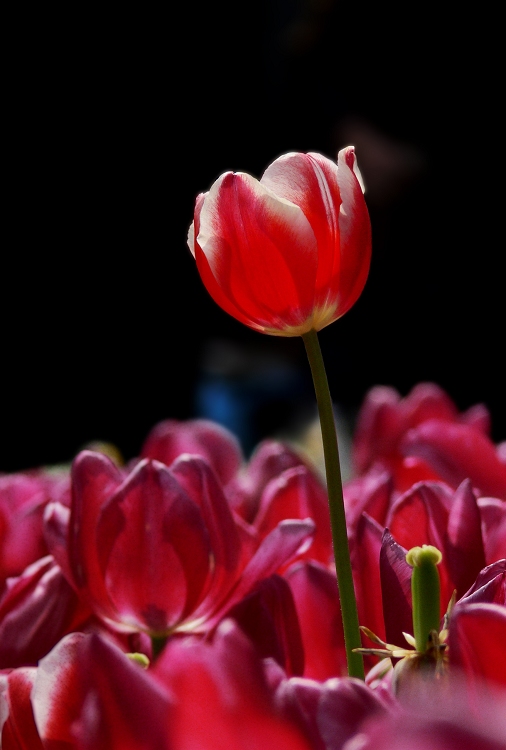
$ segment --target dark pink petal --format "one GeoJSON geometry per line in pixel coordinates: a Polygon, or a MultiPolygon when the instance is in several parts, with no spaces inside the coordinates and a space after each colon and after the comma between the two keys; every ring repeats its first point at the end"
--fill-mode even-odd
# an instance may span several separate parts
{"type": "Polygon", "coordinates": [[[506,559],[502,559],[484,568],[479,574],[476,580],[460,601],[460,603],[492,603],[506,605],[506,559]]]}
{"type": "Polygon", "coordinates": [[[74,580],[74,575],[70,565],[68,545],[70,516],[70,508],[57,501],[51,502],[46,506],[43,519],[44,529],[44,534],[49,551],[62,571],[70,585],[77,589],[78,591],[79,587],[74,580]]]}
{"type": "Polygon", "coordinates": [[[236,572],[239,565],[241,546],[238,530],[222,488],[218,482],[214,473],[203,459],[193,456],[182,456],[175,460],[171,467],[171,472],[186,491],[190,497],[200,509],[209,535],[215,569],[213,586],[222,571],[224,575],[236,572]]]}
{"type": "MultiPolygon", "coordinates": [[[[402,711],[399,715],[373,718],[362,727],[357,743],[357,750],[485,750],[504,750],[504,722],[501,715],[505,708],[504,702],[499,698],[492,704],[486,706],[480,705],[480,713],[471,713],[465,698],[458,704],[455,700],[453,706],[448,705],[447,696],[440,697],[435,690],[435,697],[439,697],[440,702],[420,700],[418,710],[402,711]]],[[[351,741],[345,750],[355,750],[351,741]]]]}
{"type": "Polygon", "coordinates": [[[490,412],[486,405],[480,403],[469,408],[459,416],[459,421],[460,421],[470,426],[488,436],[491,434],[491,417],[490,412]]]}
{"type": "Polygon", "coordinates": [[[325,567],[313,560],[294,564],[285,574],[293,594],[301,630],[305,656],[304,676],[313,679],[324,680],[331,676],[340,676],[347,673],[346,654],[336,576],[325,567]]]}
{"type": "Polygon", "coordinates": [[[34,665],[51,650],[70,627],[84,622],[90,613],[88,609],[81,607],[76,594],[63,576],[60,569],[50,555],[29,566],[17,579],[11,579],[8,590],[0,603],[0,664],[1,668],[34,665]]]}
{"type": "Polygon", "coordinates": [[[247,465],[227,487],[226,493],[232,508],[249,523],[254,523],[258,510],[262,493],[269,481],[279,475],[284,471],[295,466],[299,466],[304,464],[302,457],[289,446],[279,441],[269,439],[265,439],[258,444],[252,454],[247,465]]]}
{"type": "Polygon", "coordinates": [[[506,554],[506,513],[494,531],[489,534],[486,543],[486,555],[487,561],[494,561],[503,558],[506,554]]]}
{"type": "Polygon", "coordinates": [[[121,484],[123,478],[119,470],[113,462],[103,454],[83,450],[74,460],[72,467],[72,504],[69,524],[68,555],[73,580],[78,589],[86,591],[86,596],[95,603],[99,603],[102,611],[109,613],[112,609],[100,567],[96,539],[97,524],[100,513],[105,502],[121,484]]]}
{"type": "Polygon", "coordinates": [[[93,635],[82,642],[77,654],[82,683],[83,700],[78,718],[71,727],[79,750],[169,750],[168,720],[171,701],[169,694],[158,681],[151,679],[150,673],[131,660],[120,650],[106,639],[93,635]]]}
{"type": "Polygon", "coordinates": [[[387,711],[386,704],[363,681],[353,678],[335,678],[327,681],[324,685],[318,708],[317,722],[321,736],[325,743],[326,750],[342,750],[344,744],[360,731],[365,721],[377,716],[385,715],[387,711]]]}
{"type": "Polygon", "coordinates": [[[506,465],[506,440],[504,440],[497,444],[496,448],[498,457],[500,461],[506,465]]]}
{"type": "Polygon", "coordinates": [[[258,549],[245,568],[234,591],[221,605],[216,608],[207,624],[207,628],[212,628],[221,620],[230,609],[247,595],[259,581],[277,572],[293,560],[296,555],[304,552],[311,541],[315,528],[314,522],[310,519],[303,520],[284,520],[266,537],[262,541],[258,549]]]}
{"type": "Polygon", "coordinates": [[[278,712],[299,727],[307,738],[313,750],[326,750],[326,745],[321,737],[317,721],[320,700],[326,684],[312,679],[294,677],[289,679],[281,679],[276,689],[274,698],[278,712]]]}
{"type": "Polygon", "coordinates": [[[480,511],[469,480],[465,480],[457,489],[452,503],[448,519],[448,538],[444,550],[446,554],[446,564],[450,573],[450,577],[456,588],[458,599],[464,594],[474,582],[478,574],[485,566],[485,555],[482,536],[480,511]]]}
{"type": "Polygon", "coordinates": [[[116,620],[126,626],[159,634],[176,625],[192,612],[204,594],[211,570],[211,550],[209,536],[199,508],[189,497],[166,466],[158,462],[145,459],[140,462],[118,490],[104,504],[97,524],[96,542],[100,557],[99,573],[105,580],[109,597],[117,612],[116,620]]]}
{"type": "Polygon", "coordinates": [[[430,545],[434,546],[443,553],[443,562],[438,568],[441,584],[441,616],[444,614],[455,587],[455,583],[449,578],[449,571],[446,566],[444,556],[449,513],[447,507],[453,498],[453,493],[442,483],[431,483],[423,482],[415,485],[398,499],[391,510],[387,525],[394,540],[407,551],[415,546],[430,545]]]}
{"type": "Polygon", "coordinates": [[[48,553],[42,531],[42,518],[45,505],[50,499],[50,486],[46,477],[38,471],[0,475],[0,585],[8,576],[17,575],[28,565],[48,553]]]}
{"type": "Polygon", "coordinates": [[[405,560],[407,550],[395,541],[389,530],[385,529],[383,536],[380,558],[381,592],[385,624],[386,642],[402,646],[405,642],[403,632],[412,633],[413,629],[412,612],[411,579],[412,569],[405,560]]]}
{"type": "Polygon", "coordinates": [[[506,607],[493,604],[465,604],[456,604],[451,617],[448,641],[449,645],[450,663],[463,671],[470,686],[470,690],[483,691],[485,683],[490,683],[491,689],[500,687],[506,690],[506,607]]]}
{"type": "Polygon", "coordinates": [[[179,456],[184,453],[199,455],[206,459],[212,467],[223,485],[227,484],[235,475],[243,463],[242,449],[236,436],[224,426],[210,420],[202,419],[194,419],[182,421],[173,419],[167,419],[157,424],[149,433],[141,449],[141,457],[154,459],[169,466],[179,456]]]}
{"type": "Polygon", "coordinates": [[[253,591],[228,612],[227,617],[234,620],[253,643],[259,656],[264,659],[271,658],[277,661],[287,675],[302,675],[304,671],[304,650],[299,622],[291,589],[285,579],[276,574],[259,582],[253,591]]]}
{"type": "Polygon", "coordinates": [[[480,512],[485,550],[485,554],[487,565],[506,556],[506,502],[497,498],[481,497],[477,500],[480,512]]]}
{"type": "Polygon", "coordinates": [[[432,382],[423,382],[415,385],[409,393],[402,401],[400,407],[404,426],[404,430],[431,419],[440,419],[446,421],[453,421],[459,417],[457,408],[455,404],[445,391],[438,385],[432,382]]]}
{"type": "MultiPolygon", "coordinates": [[[[358,522],[356,538],[352,548],[352,563],[356,593],[359,618],[359,624],[365,626],[382,639],[385,640],[385,628],[381,593],[380,556],[384,529],[364,512],[358,522]]],[[[365,648],[371,645],[364,643],[365,648]]]]}
{"type": "Polygon", "coordinates": [[[169,642],[154,666],[153,673],[174,695],[174,705],[170,712],[170,733],[171,747],[180,750],[193,750],[209,747],[212,741],[212,750],[257,750],[261,748],[282,748],[286,750],[313,750],[296,727],[276,713],[260,662],[253,646],[235,624],[228,620],[220,625],[212,643],[192,639],[169,642]]]}
{"type": "Polygon", "coordinates": [[[299,466],[287,470],[269,482],[262,495],[259,511],[254,524],[262,537],[276,527],[279,522],[285,519],[299,519],[312,518],[316,525],[314,540],[307,555],[325,564],[332,558],[332,543],[327,491],[317,476],[305,466],[299,466]]]}
{"type": "Polygon", "coordinates": [[[31,694],[36,673],[36,667],[25,667],[16,669],[7,674],[0,674],[0,689],[5,713],[3,727],[0,726],[0,746],[6,750],[44,750],[35,722],[31,700],[31,694]]]}
{"type": "Polygon", "coordinates": [[[386,386],[376,386],[368,391],[362,403],[357,419],[353,437],[352,458],[355,469],[359,475],[367,470],[378,456],[390,455],[395,448],[400,437],[402,429],[402,421],[397,407],[401,399],[400,394],[393,388],[386,386]]]}
{"type": "Polygon", "coordinates": [[[421,457],[434,467],[441,477],[453,487],[457,487],[464,479],[469,478],[479,494],[492,496],[506,500],[506,466],[499,458],[493,442],[481,432],[466,424],[449,423],[438,420],[429,420],[408,432],[404,438],[401,447],[403,454],[421,457]]]}
{"type": "Polygon", "coordinates": [[[362,476],[354,478],[345,483],[343,488],[348,532],[349,537],[353,539],[357,530],[357,525],[361,516],[365,512],[379,524],[384,526],[392,497],[393,489],[393,481],[391,473],[383,469],[379,468],[370,470],[362,476]]]}

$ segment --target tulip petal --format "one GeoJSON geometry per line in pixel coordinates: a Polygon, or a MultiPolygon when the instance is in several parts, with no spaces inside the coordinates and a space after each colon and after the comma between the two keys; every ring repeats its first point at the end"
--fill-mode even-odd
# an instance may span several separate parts
{"type": "MultiPolygon", "coordinates": [[[[447,507],[453,498],[453,494],[447,486],[442,483],[430,482],[421,482],[416,484],[396,501],[391,510],[387,525],[393,538],[407,550],[417,546],[428,545],[434,546],[444,554],[447,533],[448,517],[447,507]]],[[[444,563],[438,567],[441,584],[441,617],[446,611],[447,605],[455,588],[455,583],[450,579],[447,567],[444,563]]],[[[393,641],[389,639],[389,643],[399,643],[399,641],[393,641]]]]}
{"type": "Polygon", "coordinates": [[[291,589],[286,580],[277,574],[261,580],[252,592],[231,609],[227,616],[235,621],[253,643],[260,658],[265,659],[270,658],[275,659],[287,675],[302,675],[304,671],[304,650],[299,622],[291,589]]]}
{"type": "Polygon", "coordinates": [[[495,604],[456,604],[450,620],[448,644],[449,643],[450,663],[463,670],[472,688],[473,681],[478,691],[485,690],[485,682],[490,682],[497,687],[506,688],[506,650],[504,646],[506,642],[506,608],[495,604]]]}
{"type": "Polygon", "coordinates": [[[152,679],[150,672],[143,670],[109,641],[94,634],[82,642],[78,654],[78,665],[84,698],[79,717],[73,728],[79,750],[142,750],[149,748],[155,750],[169,750],[168,721],[171,702],[168,693],[157,680],[152,679]]]}
{"type": "Polygon", "coordinates": [[[200,224],[195,243],[195,256],[200,274],[208,291],[220,305],[225,297],[230,312],[248,325],[261,331],[301,326],[311,314],[314,303],[314,291],[318,260],[316,239],[309,223],[299,207],[279,198],[248,174],[228,172],[218,178],[205,198],[200,211],[200,224]]]}
{"type": "Polygon", "coordinates": [[[207,629],[214,627],[232,607],[251,591],[257,582],[277,572],[283,566],[292,560],[297,553],[304,551],[304,547],[310,543],[315,530],[315,523],[310,519],[304,520],[284,520],[264,538],[257,550],[246,566],[238,582],[237,586],[224,603],[215,610],[213,615],[206,624],[207,629]]]}
{"type": "Polygon", "coordinates": [[[200,455],[207,459],[223,485],[227,484],[235,475],[242,463],[242,451],[239,441],[235,435],[225,427],[215,422],[205,419],[195,419],[185,420],[167,419],[157,424],[149,433],[141,449],[141,457],[154,459],[163,463],[168,466],[182,454],[187,453],[200,455]]]}
{"type": "Polygon", "coordinates": [[[285,575],[292,591],[302,634],[305,656],[304,676],[317,680],[324,680],[330,677],[340,676],[347,673],[347,669],[342,620],[336,576],[329,569],[314,561],[306,561],[292,566],[285,575]]]}
{"type": "Polygon", "coordinates": [[[79,603],[75,592],[64,578],[60,569],[51,556],[46,556],[30,566],[17,579],[11,579],[9,588],[0,602],[0,668],[34,665],[51,650],[72,624],[81,624],[90,614],[87,608],[82,608],[79,614],[79,603]]]}
{"type": "Polygon", "coordinates": [[[204,592],[210,571],[210,541],[200,510],[183,489],[166,466],[158,462],[145,459],[140,462],[118,490],[104,504],[97,526],[97,546],[100,552],[100,573],[105,579],[110,598],[123,623],[134,628],[146,629],[152,633],[162,633],[179,622],[194,609],[204,592]]]}
{"type": "Polygon", "coordinates": [[[367,279],[370,267],[372,242],[371,237],[371,228],[366,204],[363,198],[363,191],[356,173],[356,159],[353,147],[348,147],[339,151],[337,176],[342,200],[339,216],[340,238],[340,251],[341,261],[339,271],[339,278],[329,281],[331,285],[339,289],[339,299],[338,303],[339,317],[345,314],[357,300],[363,289],[367,279]]]}
{"type": "Polygon", "coordinates": [[[210,747],[214,750],[257,750],[261,748],[281,748],[285,750],[312,750],[296,726],[276,713],[260,662],[250,641],[231,620],[227,620],[219,626],[212,643],[201,641],[173,641],[168,644],[154,666],[153,673],[169,689],[175,700],[170,712],[169,737],[170,747],[179,750],[193,750],[210,747]]]}
{"type": "MultiPolygon", "coordinates": [[[[352,548],[352,562],[357,593],[357,604],[359,616],[359,624],[368,628],[383,640],[385,640],[385,629],[383,611],[383,605],[381,597],[380,555],[384,530],[378,523],[364,512],[358,522],[355,542],[352,548]]],[[[389,602],[388,607],[393,603],[389,602]]]]}
{"type": "Polygon", "coordinates": [[[465,480],[457,489],[450,510],[448,521],[448,540],[445,548],[447,565],[453,582],[457,591],[457,598],[461,597],[473,583],[477,575],[485,566],[485,555],[481,530],[481,519],[477,501],[469,480],[465,480]]]}
{"type": "Polygon", "coordinates": [[[8,715],[3,716],[3,728],[0,724],[0,747],[11,750],[45,750],[35,723],[31,699],[31,694],[37,670],[34,666],[15,669],[6,675],[0,675],[0,699],[3,703],[3,712],[8,715]]]}
{"type": "Polygon", "coordinates": [[[418,456],[435,468],[443,480],[456,488],[464,479],[469,478],[479,493],[506,500],[506,465],[500,460],[493,442],[481,432],[466,424],[448,423],[437,420],[428,420],[406,434],[400,447],[404,455],[418,456]]]}
{"type": "Polygon", "coordinates": [[[83,688],[78,667],[77,655],[83,640],[89,637],[82,633],[73,633],[66,636],[39,662],[32,692],[32,698],[35,720],[39,733],[45,745],[59,747],[58,742],[62,743],[60,747],[74,746],[74,738],[72,734],[72,725],[78,716],[83,697],[83,688]]]}
{"type": "Polygon", "coordinates": [[[283,471],[296,466],[304,465],[301,456],[285,443],[268,438],[261,441],[255,448],[246,466],[236,476],[226,488],[226,493],[231,506],[236,512],[250,524],[254,524],[258,511],[262,493],[270,480],[280,475],[283,471]]]}
{"type": "Polygon", "coordinates": [[[331,298],[336,295],[339,284],[339,276],[341,264],[339,214],[340,207],[342,202],[338,182],[338,168],[336,163],[317,153],[292,153],[283,154],[268,166],[261,179],[261,183],[271,190],[278,196],[300,207],[312,227],[318,246],[318,272],[316,282],[316,300],[320,307],[336,301],[331,298]]]}
{"type": "Polygon", "coordinates": [[[299,466],[287,470],[269,482],[262,495],[260,506],[255,525],[262,537],[269,533],[281,521],[288,518],[301,519],[310,517],[315,521],[316,527],[314,539],[310,549],[307,554],[313,559],[318,560],[325,564],[332,558],[332,545],[330,517],[326,490],[316,475],[305,466],[299,466]]]}
{"type": "Polygon", "coordinates": [[[494,603],[506,606],[506,559],[502,559],[491,564],[483,569],[479,574],[476,580],[460,601],[462,603],[494,603]]]}
{"type": "Polygon", "coordinates": [[[403,632],[411,633],[413,629],[411,583],[412,569],[406,561],[406,549],[396,542],[389,530],[385,529],[383,536],[380,558],[381,589],[385,624],[386,642],[394,644],[404,644],[403,632]]]}
{"type": "Polygon", "coordinates": [[[123,478],[117,466],[106,456],[97,452],[81,451],[74,460],[71,471],[72,481],[72,502],[67,545],[69,561],[74,583],[86,598],[96,603],[100,602],[101,609],[105,612],[110,612],[112,608],[101,572],[96,542],[96,534],[98,518],[104,502],[120,485],[123,478]]]}
{"type": "Polygon", "coordinates": [[[318,725],[327,750],[340,750],[347,741],[360,731],[361,725],[372,717],[385,715],[387,711],[386,706],[377,696],[374,691],[362,681],[354,678],[335,678],[325,683],[318,709],[318,725]]]}
{"type": "Polygon", "coordinates": [[[171,466],[170,471],[187,492],[189,496],[200,508],[209,537],[213,564],[213,578],[204,600],[194,613],[195,619],[208,610],[209,605],[221,600],[235,583],[246,562],[246,555],[250,545],[242,545],[239,532],[222,489],[209,465],[200,456],[179,456],[171,466]]]}

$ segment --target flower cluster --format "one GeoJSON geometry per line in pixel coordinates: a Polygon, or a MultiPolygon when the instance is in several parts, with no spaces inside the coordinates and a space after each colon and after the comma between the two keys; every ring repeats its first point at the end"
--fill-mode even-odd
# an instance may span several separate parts
{"type": "Polygon", "coordinates": [[[0,744],[3,750],[366,750],[475,749],[506,750],[506,444],[493,444],[487,407],[479,405],[462,414],[437,384],[420,383],[404,398],[391,388],[375,387],[365,396],[353,435],[352,478],[342,483],[332,402],[316,333],[346,313],[361,293],[370,267],[371,231],[353,147],[341,150],[336,164],[318,154],[287,154],[273,162],[259,181],[245,174],[225,173],[197,202],[188,241],[203,281],[216,302],[245,325],[272,336],[301,336],[307,351],[318,406],[325,463],[325,481],[310,453],[287,443],[267,437],[247,459],[235,435],[207,419],[166,420],[154,426],[137,457],[124,463],[110,446],[80,451],[69,466],[0,476],[0,744]]]}
{"type": "Polygon", "coordinates": [[[235,437],[220,425],[204,420],[162,421],[147,435],[140,457],[120,466],[102,451],[80,451],[68,470],[24,472],[0,478],[3,577],[0,604],[0,714],[3,748],[205,748],[280,747],[297,750],[355,747],[417,747],[428,733],[445,748],[457,747],[462,737],[476,738],[486,747],[505,747],[498,722],[506,704],[506,483],[499,485],[504,464],[503,447],[491,443],[484,406],[460,415],[446,394],[433,384],[420,384],[406,397],[373,388],[362,405],[353,442],[355,474],[344,486],[356,590],[365,650],[374,645],[368,636],[373,633],[385,644],[404,644],[383,658],[368,653],[366,682],[348,677],[324,484],[310,457],[287,443],[266,438],[247,461],[235,437]],[[415,546],[431,545],[441,550],[441,627],[445,629],[445,675],[424,692],[415,679],[391,666],[409,660],[404,634],[412,632],[411,570],[405,552],[415,546]],[[440,472],[439,465],[465,465],[459,438],[463,429],[477,452],[486,450],[497,466],[496,495],[486,495],[470,463],[467,477],[440,472]],[[416,470],[416,482],[405,490],[405,474],[416,470]],[[445,619],[454,590],[457,598],[445,619]],[[486,720],[495,705],[494,722],[486,720]]]}

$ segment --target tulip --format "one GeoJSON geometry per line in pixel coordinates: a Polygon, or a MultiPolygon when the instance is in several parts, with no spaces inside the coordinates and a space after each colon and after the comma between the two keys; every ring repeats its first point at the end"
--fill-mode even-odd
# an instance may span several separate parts
{"type": "Polygon", "coordinates": [[[213,298],[225,311],[252,329],[272,335],[295,336],[314,330],[318,331],[344,315],[358,299],[368,275],[371,253],[371,233],[369,220],[353,147],[339,151],[337,164],[319,154],[288,153],[278,158],[268,167],[259,181],[247,174],[227,172],[220,176],[207,193],[199,195],[196,202],[194,221],[190,227],[188,243],[205,286],[213,298]]]}
{"type": "Polygon", "coordinates": [[[203,456],[213,468],[224,486],[233,478],[239,470],[243,461],[242,451],[237,437],[225,427],[215,422],[205,419],[193,419],[185,420],[167,419],[155,425],[147,436],[141,449],[140,458],[154,459],[168,466],[181,454],[186,453],[203,456]]]}
{"type": "Polygon", "coordinates": [[[230,482],[226,488],[227,497],[232,508],[249,524],[253,524],[257,517],[263,492],[269,482],[280,475],[284,471],[290,468],[303,465],[303,458],[286,444],[277,440],[267,438],[259,443],[253,451],[248,461],[230,482]]]}
{"type": "Polygon", "coordinates": [[[8,577],[20,575],[27,566],[47,554],[47,547],[43,535],[42,518],[46,504],[52,499],[64,499],[68,473],[64,470],[50,473],[43,470],[33,470],[0,476],[0,591],[2,591],[8,577]]]}
{"type": "Polygon", "coordinates": [[[82,627],[90,615],[89,611],[79,600],[75,592],[63,575],[61,570],[49,554],[26,568],[20,576],[8,580],[9,585],[0,602],[0,668],[17,667],[34,665],[53,648],[62,636],[74,629],[82,627]]]}
{"type": "Polygon", "coordinates": [[[213,299],[229,314],[253,330],[270,335],[303,338],[313,379],[321,426],[333,544],[350,676],[364,677],[363,661],[352,649],[361,643],[348,544],[337,438],[331,398],[317,333],[346,313],[358,299],[367,280],[371,256],[371,227],[354,149],[350,146],[339,151],[336,163],[317,153],[287,153],[276,159],[258,180],[247,174],[227,172],[219,177],[208,192],[199,194],[196,200],[194,218],[188,233],[188,244],[204,284],[213,299]]]}
{"type": "Polygon", "coordinates": [[[278,713],[264,671],[262,662],[246,637],[231,620],[225,620],[218,628],[212,642],[190,639],[171,641],[151,670],[151,674],[175,699],[167,714],[169,747],[181,750],[193,750],[197,748],[217,750],[255,750],[262,747],[289,750],[314,750],[296,724],[278,713]]]}
{"type": "Polygon", "coordinates": [[[214,627],[229,609],[250,593],[259,581],[272,575],[311,543],[315,523],[311,520],[283,520],[263,539],[252,538],[237,527],[217,477],[203,457],[185,454],[168,467],[156,460],[142,459],[125,477],[107,456],[91,451],[79,452],[72,465],[72,500],[70,510],[55,503],[48,506],[45,518],[48,543],[64,575],[97,617],[119,632],[145,632],[155,641],[163,640],[176,630],[204,632],[214,627]]]}
{"type": "MultiPolygon", "coordinates": [[[[427,452],[408,447],[405,436],[409,433],[417,433],[418,428],[428,422],[437,421],[437,431],[447,435],[456,426],[458,434],[461,430],[482,446],[481,450],[487,452],[491,427],[491,418],[486,406],[479,403],[460,413],[456,405],[445,391],[435,383],[421,381],[404,398],[393,388],[385,386],[375,386],[366,394],[358,414],[352,444],[352,463],[356,474],[363,475],[374,467],[376,471],[388,470],[394,480],[396,491],[403,492],[416,482],[443,479],[456,487],[468,474],[463,471],[450,473],[444,463],[455,464],[459,449],[456,443],[449,444],[446,456],[437,464],[427,452]]],[[[483,460],[481,454],[473,463],[478,464],[483,460]]],[[[478,448],[473,445],[472,452],[478,448]]]]}

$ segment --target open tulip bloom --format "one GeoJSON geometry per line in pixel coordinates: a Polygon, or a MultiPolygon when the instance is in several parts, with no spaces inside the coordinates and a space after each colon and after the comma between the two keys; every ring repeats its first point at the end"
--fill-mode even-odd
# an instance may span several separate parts
{"type": "Polygon", "coordinates": [[[268,167],[259,181],[248,174],[227,172],[217,179],[208,192],[197,197],[194,218],[188,234],[188,243],[205,286],[215,301],[229,314],[256,331],[277,336],[302,336],[311,368],[321,424],[335,561],[338,580],[349,671],[350,676],[364,677],[362,659],[353,649],[360,646],[357,609],[349,554],[338,448],[332,403],[317,332],[346,313],[361,295],[369,272],[371,253],[371,226],[354,149],[350,146],[339,151],[337,163],[317,153],[289,153],[281,156],[268,167]]]}
{"type": "Polygon", "coordinates": [[[237,435],[209,419],[166,419],[153,426],[138,455],[125,464],[115,449],[97,446],[80,451],[68,466],[0,475],[0,749],[14,750],[271,750],[506,750],[506,443],[493,444],[487,407],[480,403],[461,414],[449,396],[435,383],[420,383],[404,398],[388,386],[374,386],[362,402],[352,440],[352,476],[343,485],[332,402],[317,334],[348,311],[363,290],[370,264],[371,228],[353,147],[347,147],[334,162],[318,153],[288,153],[273,161],[259,181],[247,174],[226,172],[197,200],[188,242],[204,284],[215,301],[229,314],[259,333],[303,338],[315,386],[325,457],[325,482],[309,452],[270,437],[259,442],[247,460],[237,435]]]}

